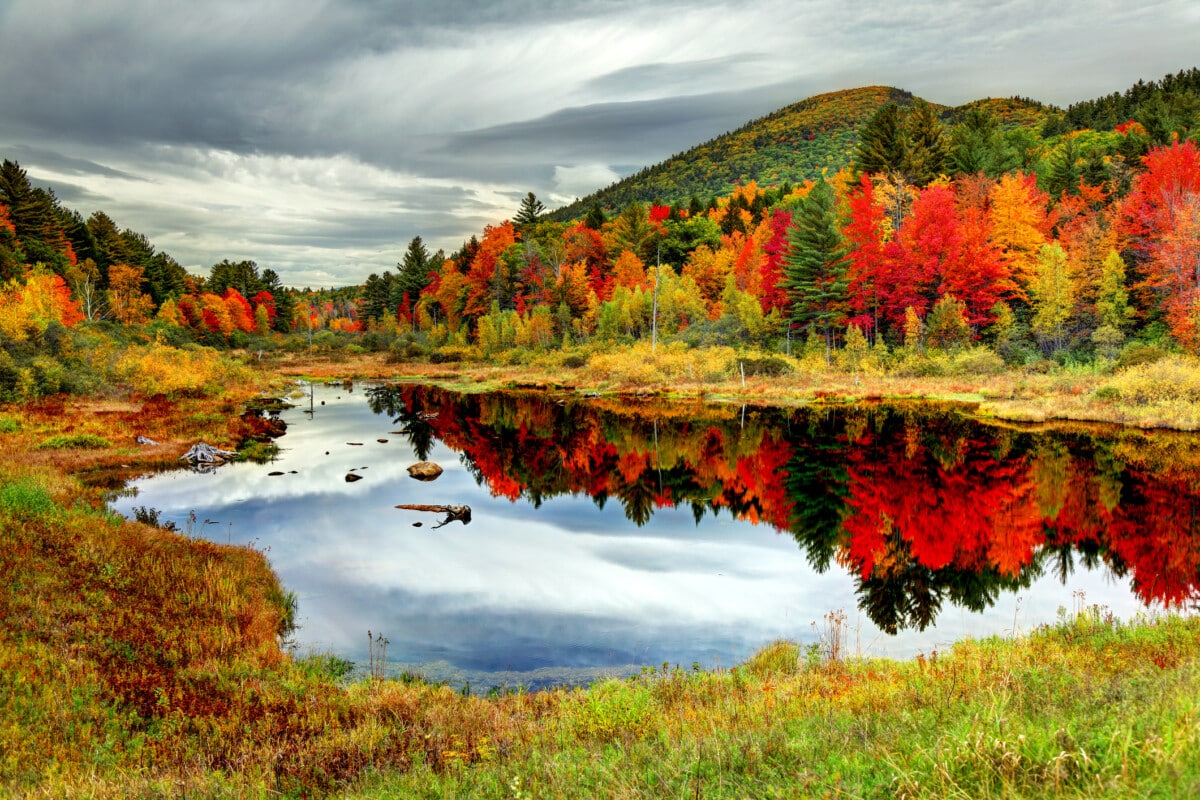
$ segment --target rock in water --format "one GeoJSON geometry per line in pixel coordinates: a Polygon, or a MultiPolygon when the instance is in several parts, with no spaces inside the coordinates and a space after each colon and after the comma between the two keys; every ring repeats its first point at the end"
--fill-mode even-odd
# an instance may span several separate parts
{"type": "Polygon", "coordinates": [[[408,471],[411,477],[424,481],[430,481],[435,479],[443,473],[443,469],[436,463],[423,461],[408,467],[408,471]]]}
{"type": "Polygon", "coordinates": [[[349,472],[345,477],[345,482],[353,482],[361,480],[362,476],[352,472],[349,472]]]}

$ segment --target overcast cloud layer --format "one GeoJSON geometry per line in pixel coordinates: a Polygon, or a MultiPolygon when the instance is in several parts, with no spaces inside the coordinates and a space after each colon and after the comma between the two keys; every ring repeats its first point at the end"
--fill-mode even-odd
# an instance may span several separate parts
{"type": "Polygon", "coordinates": [[[413,235],[450,252],[483,226],[510,217],[530,189],[551,206],[565,203],[763,114],[817,93],[874,84],[898,86],[939,103],[956,104],[981,97],[1021,95],[1064,106],[1200,63],[1200,7],[1193,0],[1135,3],[1105,0],[884,2],[880,0],[751,0],[742,3],[609,0],[438,0],[292,0],[176,2],[172,0],[0,0],[0,157],[13,159],[85,217],[99,209],[141,233],[197,274],[224,258],[254,260],[296,286],[346,285],[395,266],[413,235]]]}

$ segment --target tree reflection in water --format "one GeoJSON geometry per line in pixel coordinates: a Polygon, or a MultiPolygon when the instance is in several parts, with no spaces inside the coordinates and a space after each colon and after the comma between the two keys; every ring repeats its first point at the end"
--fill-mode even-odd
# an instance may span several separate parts
{"type": "Polygon", "coordinates": [[[1135,593],[1146,603],[1179,606],[1196,603],[1199,563],[1200,439],[1189,435],[1110,430],[1102,433],[1037,432],[976,424],[951,405],[873,405],[785,410],[618,398],[588,400],[534,393],[461,394],[412,384],[369,389],[371,410],[391,417],[423,460],[437,438],[458,452],[477,482],[495,496],[540,503],[562,494],[587,495],[600,507],[615,497],[630,520],[643,526],[659,507],[690,506],[697,520],[721,511],[792,534],[818,572],[837,564],[855,575],[860,606],[883,631],[928,627],[946,602],[977,611],[995,604],[1002,591],[1027,587],[1048,570],[1065,582],[1075,569],[1106,567],[1119,577],[1130,576],[1135,593]]]}

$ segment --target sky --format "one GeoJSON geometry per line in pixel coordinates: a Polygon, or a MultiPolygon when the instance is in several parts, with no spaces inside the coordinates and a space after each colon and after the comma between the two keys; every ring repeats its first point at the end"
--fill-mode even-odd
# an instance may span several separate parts
{"type": "Polygon", "coordinates": [[[355,284],[396,266],[414,235],[449,253],[486,226],[511,217],[530,190],[551,209],[793,102],[824,92],[881,84],[905,89],[934,102],[955,105],[982,97],[1019,95],[1063,106],[1200,64],[1200,5],[1193,0],[1142,3],[1106,0],[936,0],[902,3],[891,0],[657,0],[254,0],[0,0],[0,157],[18,162],[37,185],[52,187],[61,202],[86,217],[100,209],[201,276],[222,259],[254,261],[277,272],[286,285],[317,288],[355,284]]]}

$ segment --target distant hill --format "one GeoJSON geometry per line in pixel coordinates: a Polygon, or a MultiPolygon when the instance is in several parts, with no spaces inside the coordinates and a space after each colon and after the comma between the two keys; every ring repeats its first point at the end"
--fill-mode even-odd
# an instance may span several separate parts
{"type": "MultiPolygon", "coordinates": [[[[765,186],[800,182],[834,172],[851,162],[859,130],[881,106],[891,103],[909,107],[916,98],[909,92],[892,87],[872,86],[817,95],[777,111],[623,179],[602,190],[552,212],[549,217],[563,221],[584,216],[595,203],[606,209],[622,208],[634,201],[686,204],[693,195],[704,201],[713,196],[728,194],[733,186],[754,180],[765,186]]],[[[935,106],[947,122],[954,122],[970,108],[981,107],[995,115],[1005,127],[1025,125],[1040,126],[1053,110],[1032,100],[1016,99],[983,99],[955,108],[935,106]]]]}

